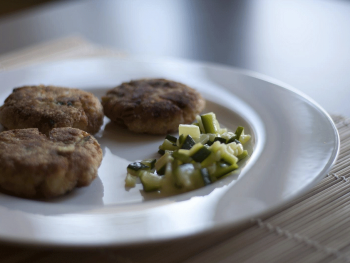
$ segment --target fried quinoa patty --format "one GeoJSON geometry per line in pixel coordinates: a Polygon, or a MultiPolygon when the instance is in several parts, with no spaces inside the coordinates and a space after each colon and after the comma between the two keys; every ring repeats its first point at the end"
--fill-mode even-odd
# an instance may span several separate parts
{"type": "Polygon", "coordinates": [[[93,94],[77,89],[73,89],[51,86],[38,85],[40,86],[26,86],[14,89],[12,94],[5,100],[4,105],[0,107],[0,123],[7,129],[38,128],[40,132],[48,135],[51,129],[61,127],[71,127],[80,129],[92,134],[94,134],[98,132],[103,122],[103,109],[101,103],[93,94]]]}
{"type": "Polygon", "coordinates": [[[53,197],[62,195],[76,187],[87,186],[97,177],[97,171],[102,159],[102,151],[99,144],[93,136],[81,130],[67,127],[69,128],[53,128],[48,137],[41,133],[36,128],[5,131],[0,133],[0,188],[8,193],[24,197],[53,197]]]}
{"type": "Polygon", "coordinates": [[[192,123],[197,115],[204,109],[205,101],[201,95],[195,90],[183,84],[165,79],[141,79],[122,84],[107,92],[106,96],[102,97],[102,103],[105,115],[111,119],[112,121],[125,126],[130,130],[138,133],[161,134],[177,131],[179,124],[192,123]]]}

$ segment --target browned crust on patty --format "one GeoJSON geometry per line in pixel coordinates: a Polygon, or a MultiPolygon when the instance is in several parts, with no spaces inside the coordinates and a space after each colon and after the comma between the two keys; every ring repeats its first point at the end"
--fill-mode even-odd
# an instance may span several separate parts
{"type": "Polygon", "coordinates": [[[16,195],[24,197],[53,197],[62,195],[76,187],[89,185],[97,175],[97,171],[102,159],[102,151],[98,143],[94,137],[87,133],[81,130],[73,128],[55,128],[50,133],[50,139],[39,132],[37,128],[5,131],[0,133],[0,187],[7,192],[16,195]]]}
{"type": "Polygon", "coordinates": [[[102,103],[105,115],[115,122],[124,125],[130,130],[138,133],[161,134],[177,131],[179,124],[191,123],[195,120],[195,116],[203,110],[205,105],[205,101],[201,95],[195,90],[183,84],[165,79],[141,79],[122,84],[107,92],[106,96],[102,97],[102,103]]]}
{"type": "Polygon", "coordinates": [[[0,107],[0,123],[7,129],[38,128],[40,132],[48,135],[51,129],[61,127],[71,127],[80,129],[92,134],[94,134],[98,132],[103,122],[103,109],[101,103],[93,94],[77,89],[73,89],[51,86],[38,85],[40,86],[26,86],[14,89],[12,94],[5,100],[4,105],[0,107]]]}

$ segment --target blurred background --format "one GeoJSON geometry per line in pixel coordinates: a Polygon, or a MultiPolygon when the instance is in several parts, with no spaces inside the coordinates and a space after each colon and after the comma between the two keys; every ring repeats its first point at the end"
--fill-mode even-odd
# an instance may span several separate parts
{"type": "Polygon", "coordinates": [[[350,89],[350,1],[346,0],[149,0],[88,0],[82,1],[14,0],[0,0],[0,55],[42,42],[74,35],[81,36],[94,43],[134,54],[145,54],[155,56],[176,57],[200,61],[219,63],[255,71],[262,73],[287,83],[301,90],[313,98],[332,113],[347,113],[350,117],[350,108],[346,91],[350,89]],[[328,99],[326,93],[336,95],[337,101],[328,99]]]}

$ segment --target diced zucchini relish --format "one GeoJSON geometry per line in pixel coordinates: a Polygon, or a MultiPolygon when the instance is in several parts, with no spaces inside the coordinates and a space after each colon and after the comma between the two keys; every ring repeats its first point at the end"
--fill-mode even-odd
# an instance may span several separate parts
{"type": "Polygon", "coordinates": [[[238,168],[238,162],[248,156],[248,152],[244,148],[244,144],[252,137],[244,132],[244,128],[239,126],[234,133],[229,131],[225,128],[221,128],[215,114],[211,112],[196,117],[196,122],[191,125],[179,124],[179,139],[169,134],[165,137],[164,141],[159,147],[158,153],[162,155],[158,160],[154,159],[150,159],[132,163],[128,165],[125,183],[125,187],[134,187],[136,183],[140,181],[143,186],[143,190],[147,192],[156,191],[160,191],[164,192],[170,190],[179,189],[184,192],[192,190],[208,185],[225,176],[228,175],[238,168]]]}

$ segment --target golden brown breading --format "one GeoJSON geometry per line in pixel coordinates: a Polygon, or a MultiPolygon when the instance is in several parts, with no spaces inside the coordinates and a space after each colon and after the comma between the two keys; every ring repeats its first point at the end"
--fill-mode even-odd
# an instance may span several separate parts
{"type": "Polygon", "coordinates": [[[62,195],[76,187],[89,185],[97,175],[97,171],[102,159],[102,151],[99,144],[93,136],[81,130],[73,128],[55,128],[50,133],[50,139],[40,132],[35,128],[30,129],[22,129],[6,131],[0,133],[0,187],[4,190],[15,195],[26,197],[53,197],[62,195]]]}
{"type": "Polygon", "coordinates": [[[205,105],[205,101],[201,95],[193,89],[183,84],[165,79],[142,79],[122,84],[107,92],[106,96],[102,97],[102,103],[105,115],[115,122],[124,125],[130,130],[138,133],[161,134],[177,131],[179,124],[191,123],[195,120],[195,116],[203,110],[205,105]]]}
{"type": "Polygon", "coordinates": [[[40,132],[48,135],[51,129],[61,127],[71,127],[80,129],[93,134],[98,132],[103,122],[103,109],[101,103],[93,94],[77,89],[73,89],[50,86],[38,85],[40,86],[26,86],[14,89],[12,94],[6,99],[4,105],[0,107],[0,123],[7,129],[38,128],[40,132]]]}

